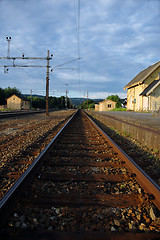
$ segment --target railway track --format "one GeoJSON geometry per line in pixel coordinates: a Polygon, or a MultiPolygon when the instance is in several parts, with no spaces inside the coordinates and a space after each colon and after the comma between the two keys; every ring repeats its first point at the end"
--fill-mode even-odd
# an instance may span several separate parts
{"type": "Polygon", "coordinates": [[[90,120],[84,112],[78,111],[70,120],[68,124],[64,126],[58,134],[47,147],[0,201],[1,229],[0,236],[10,239],[117,239],[148,239],[159,239],[160,235],[160,189],[125,153],[90,120]]]}
{"type": "Polygon", "coordinates": [[[23,110],[19,111],[5,112],[0,112],[0,119],[10,118],[24,116],[28,115],[37,114],[45,112],[45,110],[23,110]]]}

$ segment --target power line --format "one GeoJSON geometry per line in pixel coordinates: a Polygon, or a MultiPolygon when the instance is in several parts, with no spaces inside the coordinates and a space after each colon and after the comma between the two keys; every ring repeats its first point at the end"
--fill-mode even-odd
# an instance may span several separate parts
{"type": "Polygon", "coordinates": [[[78,0],[78,58],[80,58],[80,0],[78,0]]]}
{"type": "MultiPolygon", "coordinates": [[[[32,63],[34,62],[35,63],[39,62],[40,59],[33,58],[25,57],[24,58],[20,57],[16,57],[17,60],[19,60],[23,59],[23,62],[25,64],[27,64],[29,60],[30,63],[32,63]],[[24,61],[25,59],[28,61],[24,61]]],[[[26,73],[28,76],[33,77],[33,75],[32,75],[26,71],[21,67],[19,66],[18,70],[19,69],[26,73]]],[[[15,43],[13,43],[13,39],[12,38],[12,43],[21,54],[23,54],[21,53],[25,51],[21,50],[18,48],[17,47],[15,43]]],[[[2,58],[0,59],[6,59],[6,57],[2,54],[1,53],[2,58]]],[[[43,76],[38,71],[38,75],[41,77],[45,77],[43,76]]],[[[2,33],[0,34],[6,39],[7,37],[2,33]]],[[[7,60],[11,59],[14,60],[13,56],[12,58],[10,58],[8,56],[7,60]]],[[[41,59],[44,60],[44,59],[45,58],[41,59]]]]}
{"type": "MultiPolygon", "coordinates": [[[[77,32],[78,36],[78,58],[80,58],[80,0],[78,0],[78,34],[77,32]]],[[[80,84],[80,63],[78,60],[78,76],[79,90],[81,93],[80,84]]]]}
{"type": "MultiPolygon", "coordinates": [[[[17,45],[13,42],[13,38],[12,41],[12,43],[15,47],[17,50],[18,51],[22,54],[24,51],[16,46],[17,45]]],[[[6,38],[8,35],[5,36],[2,32],[1,35],[3,36],[6,40],[6,38]]]]}
{"type": "Polygon", "coordinates": [[[52,70],[56,69],[62,66],[70,63],[75,61],[80,60],[80,58],[76,58],[76,59],[69,61],[66,62],[62,64],[56,66],[52,68],[52,70]]]}
{"type": "MultiPolygon", "coordinates": [[[[76,34],[78,33],[77,24],[78,26],[77,22],[77,18],[76,7],[76,1],[78,0],[74,0],[74,10],[75,24],[76,30],[76,34]]],[[[76,36],[77,38],[78,41],[78,36],[76,36]]]]}
{"type": "MultiPolygon", "coordinates": [[[[79,59],[80,57],[80,0],[74,0],[74,14],[75,20],[76,30],[77,46],[77,55],[79,59]]],[[[80,85],[80,63],[78,60],[78,70],[77,75],[79,88],[79,92],[81,92],[80,85]]]]}
{"type": "Polygon", "coordinates": [[[24,54],[22,54],[22,57],[10,57],[10,45],[11,37],[8,37],[6,38],[8,42],[8,53],[7,57],[0,57],[0,59],[13,60],[13,61],[12,65],[8,65],[8,64],[6,65],[4,64],[1,66],[0,67],[4,67],[4,73],[8,73],[8,67],[13,67],[13,68],[17,67],[22,69],[24,67],[45,67],[47,68],[46,85],[46,115],[49,116],[49,106],[48,102],[49,92],[49,69],[50,67],[49,62],[52,58],[53,55],[51,53],[51,58],[50,56],[49,49],[47,52],[47,57],[43,58],[45,57],[24,57],[24,54]],[[31,60],[29,59],[34,60],[34,59],[37,60],[47,60],[47,66],[38,65],[40,66],[34,65],[19,65],[15,64],[15,60],[19,60],[17,59],[24,60],[31,60]]]}

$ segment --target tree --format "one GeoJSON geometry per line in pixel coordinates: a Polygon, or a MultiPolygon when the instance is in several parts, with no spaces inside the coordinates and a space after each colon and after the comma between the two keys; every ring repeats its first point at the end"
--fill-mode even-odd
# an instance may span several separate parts
{"type": "Polygon", "coordinates": [[[45,107],[46,103],[45,98],[36,97],[32,97],[32,107],[35,108],[45,109],[45,107]]]}
{"type": "Polygon", "coordinates": [[[89,103],[89,109],[94,109],[95,107],[95,103],[91,103],[90,105],[89,103]]]}
{"type": "MultiPolygon", "coordinates": [[[[65,97],[63,96],[59,97],[61,98],[52,97],[53,96],[49,97],[49,108],[51,109],[55,108],[53,109],[64,109],[65,107],[65,97]]],[[[45,97],[41,97],[33,96],[32,99],[32,107],[35,108],[45,109],[46,107],[46,102],[45,97]]],[[[27,98],[30,100],[30,97],[27,98]]],[[[69,102],[68,105],[69,107],[69,102]]]]}
{"type": "Polygon", "coordinates": [[[5,105],[6,103],[6,99],[12,95],[12,94],[21,95],[21,91],[15,87],[13,88],[11,88],[9,87],[4,89],[0,88],[0,105],[5,105]]]}
{"type": "Polygon", "coordinates": [[[12,94],[21,95],[21,91],[15,87],[13,88],[7,87],[9,88],[5,88],[4,90],[6,99],[7,98],[10,97],[12,94]]]}
{"type": "MultiPolygon", "coordinates": [[[[88,108],[91,109],[89,108],[94,108],[95,103],[94,102],[93,100],[89,99],[88,100],[88,108]]],[[[87,100],[83,102],[80,106],[81,109],[87,109],[87,100]]]]}
{"type": "Polygon", "coordinates": [[[116,102],[116,108],[120,108],[121,106],[121,101],[118,95],[110,95],[112,96],[108,96],[107,99],[109,99],[115,102],[116,102]]]}
{"type": "Polygon", "coordinates": [[[1,87],[0,89],[0,105],[5,105],[6,103],[5,98],[5,94],[3,89],[1,87]]]}
{"type": "MultiPolygon", "coordinates": [[[[65,98],[66,97],[62,96],[58,98],[54,97],[49,97],[49,106],[52,110],[52,108],[64,109],[65,107],[65,98]]],[[[69,108],[71,104],[70,105],[69,99],[68,97],[67,104],[67,108],[69,108]]]]}
{"type": "Polygon", "coordinates": [[[62,96],[60,97],[60,101],[59,105],[60,103],[60,108],[63,109],[65,108],[65,98],[66,97],[62,96]]]}

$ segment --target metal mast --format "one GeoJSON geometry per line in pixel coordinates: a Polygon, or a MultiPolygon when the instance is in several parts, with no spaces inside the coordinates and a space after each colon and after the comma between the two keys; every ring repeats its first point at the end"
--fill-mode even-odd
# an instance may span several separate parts
{"type": "Polygon", "coordinates": [[[46,115],[49,116],[49,104],[48,100],[49,96],[49,66],[50,68],[49,63],[49,59],[50,61],[49,54],[49,49],[47,52],[47,69],[46,84],[46,115]]]}
{"type": "Polygon", "coordinates": [[[0,66],[0,67],[4,67],[4,73],[8,73],[8,68],[11,67],[17,67],[21,68],[26,67],[45,67],[47,68],[46,85],[46,114],[48,117],[49,113],[49,107],[48,103],[49,93],[49,69],[50,67],[49,62],[52,58],[53,55],[49,56],[49,49],[47,52],[47,57],[24,57],[24,54],[22,54],[22,57],[10,57],[10,45],[11,37],[6,37],[6,38],[8,42],[8,56],[6,57],[0,57],[0,59],[4,59],[13,60],[13,63],[10,65],[4,65],[0,66]],[[15,64],[15,60],[47,60],[47,66],[37,65],[23,65],[15,64]]]}

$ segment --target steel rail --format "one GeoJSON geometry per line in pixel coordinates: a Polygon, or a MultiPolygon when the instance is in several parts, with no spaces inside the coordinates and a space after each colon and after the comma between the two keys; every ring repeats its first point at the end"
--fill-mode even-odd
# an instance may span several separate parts
{"type": "MultiPolygon", "coordinates": [[[[15,183],[11,188],[0,201],[0,211],[1,221],[0,225],[3,225],[7,219],[9,214],[13,208],[16,202],[16,200],[15,200],[20,194],[19,190],[23,189],[24,190],[31,180],[33,176],[39,169],[42,165],[46,158],[47,151],[48,151],[53,143],[58,139],[61,134],[69,125],[69,124],[74,118],[77,112],[72,115],[72,116],[56,135],[43,151],[40,154],[29,167],[21,176],[15,183]]],[[[153,200],[155,204],[159,209],[160,207],[160,189],[156,183],[134,162],[109,136],[86,114],[88,118],[93,124],[98,131],[100,131],[103,136],[104,137],[108,140],[109,144],[118,155],[119,156],[121,160],[125,161],[125,163],[128,169],[132,172],[136,174],[136,180],[147,193],[154,195],[155,199],[153,200]]]]}
{"type": "Polygon", "coordinates": [[[36,114],[43,113],[46,111],[44,110],[39,110],[37,111],[24,111],[10,112],[0,113],[0,119],[8,118],[15,117],[23,116],[27,115],[36,114]]]}
{"type": "Polygon", "coordinates": [[[105,133],[89,116],[86,112],[85,112],[87,116],[92,122],[97,129],[102,133],[104,137],[108,140],[109,144],[110,145],[111,145],[116,153],[118,153],[118,156],[124,161],[126,166],[131,172],[135,174],[135,177],[137,181],[144,190],[153,197],[153,201],[158,208],[160,209],[160,188],[149,175],[144,172],[124,151],[105,133]]]}
{"type": "MultiPolygon", "coordinates": [[[[31,115],[36,114],[44,113],[47,111],[45,110],[31,110],[31,111],[29,110],[25,111],[27,110],[24,110],[20,111],[10,112],[0,113],[0,119],[2,119],[16,117],[31,115]]],[[[55,109],[49,109],[49,112],[57,111],[55,109]]]]}
{"type": "Polygon", "coordinates": [[[51,146],[58,138],[62,132],[66,129],[70,122],[74,117],[77,112],[75,112],[67,122],[60,130],[47,146],[39,155],[33,162],[20,177],[13,185],[8,191],[2,198],[0,201],[0,212],[1,220],[0,225],[3,225],[7,217],[11,210],[12,210],[13,206],[8,206],[8,203],[12,201],[15,201],[15,197],[19,195],[19,191],[21,188],[25,188],[25,185],[28,180],[27,186],[31,180],[30,175],[32,173],[36,173],[43,163],[43,159],[46,153],[51,146]],[[7,215],[6,213],[7,211],[7,215]]]}

